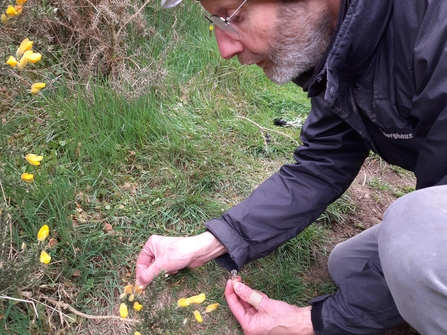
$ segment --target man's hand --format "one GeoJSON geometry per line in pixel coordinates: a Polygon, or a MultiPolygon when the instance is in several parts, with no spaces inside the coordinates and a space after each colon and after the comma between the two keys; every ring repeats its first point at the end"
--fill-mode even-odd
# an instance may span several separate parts
{"type": "Polygon", "coordinates": [[[264,294],[254,290],[240,282],[234,282],[228,279],[225,291],[225,295],[230,309],[238,321],[241,325],[245,335],[315,335],[312,325],[311,318],[311,307],[300,308],[281,301],[270,299],[264,294]]]}
{"type": "Polygon", "coordinates": [[[186,267],[194,268],[202,265],[208,261],[227,252],[220,242],[208,231],[199,235],[191,237],[169,237],[154,235],[150,237],[144,246],[138,257],[136,265],[136,286],[141,286],[145,287],[151,283],[155,277],[162,271],[173,274],[186,267]]]}

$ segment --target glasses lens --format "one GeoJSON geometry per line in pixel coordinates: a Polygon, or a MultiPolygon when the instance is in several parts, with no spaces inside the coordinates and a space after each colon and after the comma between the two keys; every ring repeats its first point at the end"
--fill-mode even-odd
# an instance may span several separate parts
{"type": "Polygon", "coordinates": [[[234,39],[238,40],[240,39],[239,35],[235,29],[228,23],[227,23],[225,19],[219,16],[213,15],[210,19],[214,25],[220,29],[225,33],[234,39]]]}

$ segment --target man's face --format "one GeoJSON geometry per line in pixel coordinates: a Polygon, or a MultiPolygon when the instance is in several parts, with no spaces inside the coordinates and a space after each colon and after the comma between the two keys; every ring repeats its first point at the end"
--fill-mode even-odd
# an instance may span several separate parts
{"type": "MultiPolygon", "coordinates": [[[[309,0],[285,3],[274,0],[248,0],[231,19],[230,23],[240,36],[239,40],[232,38],[217,27],[215,31],[217,43],[222,57],[228,59],[237,56],[240,64],[256,64],[262,68],[269,79],[280,84],[288,82],[299,75],[315,66],[322,57],[329,44],[333,30],[335,17],[324,1],[309,0]]],[[[201,4],[211,14],[226,18],[232,15],[242,2],[241,0],[202,0],[201,4]]]]}

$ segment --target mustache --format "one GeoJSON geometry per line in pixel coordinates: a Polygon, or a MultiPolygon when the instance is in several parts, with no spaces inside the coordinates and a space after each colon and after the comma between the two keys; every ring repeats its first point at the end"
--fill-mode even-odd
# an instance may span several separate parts
{"type": "Polygon", "coordinates": [[[237,55],[239,63],[243,65],[247,65],[256,64],[269,58],[262,54],[253,54],[249,52],[244,51],[244,52],[237,55]]]}

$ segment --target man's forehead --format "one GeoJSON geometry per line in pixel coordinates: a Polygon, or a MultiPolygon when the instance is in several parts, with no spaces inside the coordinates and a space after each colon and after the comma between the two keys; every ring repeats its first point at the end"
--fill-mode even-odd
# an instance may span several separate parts
{"type": "Polygon", "coordinates": [[[235,9],[239,7],[243,0],[201,0],[200,2],[203,7],[211,13],[231,9],[235,9]]]}

